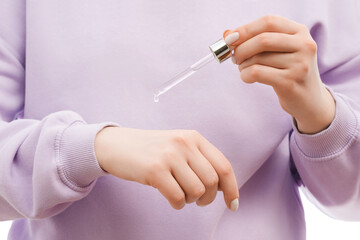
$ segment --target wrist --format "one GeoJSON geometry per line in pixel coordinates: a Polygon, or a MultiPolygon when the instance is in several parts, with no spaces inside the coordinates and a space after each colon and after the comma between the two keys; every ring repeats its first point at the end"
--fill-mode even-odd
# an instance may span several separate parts
{"type": "Polygon", "coordinates": [[[329,127],[333,120],[335,116],[335,110],[336,108],[334,99],[330,92],[324,86],[322,89],[322,96],[320,99],[322,104],[318,104],[318,110],[314,112],[316,113],[304,115],[303,113],[303,117],[294,118],[295,120],[295,124],[299,132],[306,134],[315,134],[324,130],[329,127]]]}
{"type": "Polygon", "coordinates": [[[104,171],[108,172],[106,165],[108,165],[105,163],[109,162],[111,155],[111,148],[110,150],[111,145],[109,143],[111,137],[111,133],[115,127],[114,126],[110,126],[104,128],[96,134],[94,147],[95,149],[95,154],[99,165],[104,171]]]}

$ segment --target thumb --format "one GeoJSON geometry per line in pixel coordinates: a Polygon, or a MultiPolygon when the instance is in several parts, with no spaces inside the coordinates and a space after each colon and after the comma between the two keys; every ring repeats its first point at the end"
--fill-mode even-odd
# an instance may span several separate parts
{"type": "Polygon", "coordinates": [[[223,37],[227,45],[229,45],[229,46],[234,43],[239,39],[239,33],[237,31],[231,30],[227,30],[223,33],[223,37]]]}

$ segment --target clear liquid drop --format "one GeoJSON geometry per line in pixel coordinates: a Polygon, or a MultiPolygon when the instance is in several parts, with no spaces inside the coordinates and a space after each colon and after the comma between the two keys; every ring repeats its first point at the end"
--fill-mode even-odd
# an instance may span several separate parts
{"type": "Polygon", "coordinates": [[[159,102],[159,94],[154,93],[154,101],[155,103],[159,102]]]}

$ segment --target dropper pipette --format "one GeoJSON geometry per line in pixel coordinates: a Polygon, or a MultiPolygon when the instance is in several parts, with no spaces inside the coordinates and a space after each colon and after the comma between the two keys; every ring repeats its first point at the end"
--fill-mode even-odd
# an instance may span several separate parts
{"type": "Polygon", "coordinates": [[[225,43],[224,39],[220,39],[209,47],[211,52],[211,53],[204,57],[199,60],[192,65],[163,84],[157,89],[154,92],[154,101],[157,102],[159,101],[159,96],[165,93],[189,77],[212,61],[212,60],[217,59],[219,63],[224,61],[229,58],[232,54],[229,46],[225,43]]]}

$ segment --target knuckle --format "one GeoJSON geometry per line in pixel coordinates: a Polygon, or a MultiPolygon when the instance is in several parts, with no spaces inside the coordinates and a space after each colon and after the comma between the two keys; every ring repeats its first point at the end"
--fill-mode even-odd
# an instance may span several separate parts
{"type": "Polygon", "coordinates": [[[178,147],[189,147],[190,143],[199,138],[200,134],[195,130],[182,130],[184,131],[179,131],[175,134],[173,135],[172,140],[173,144],[178,147]]]}
{"type": "Polygon", "coordinates": [[[209,177],[209,179],[207,179],[205,183],[206,187],[210,187],[210,188],[218,186],[219,180],[219,179],[217,175],[212,175],[214,176],[209,177]]]}
{"type": "Polygon", "coordinates": [[[201,136],[199,132],[195,130],[188,130],[188,133],[191,138],[195,138],[195,139],[200,137],[201,136]]]}
{"type": "Polygon", "coordinates": [[[304,42],[305,46],[305,47],[309,52],[313,54],[317,52],[317,46],[316,42],[312,39],[309,39],[304,42]]]}
{"type": "Polygon", "coordinates": [[[309,30],[308,27],[304,24],[300,24],[300,29],[304,32],[306,33],[310,31],[309,30]]]}
{"type": "Polygon", "coordinates": [[[218,174],[223,177],[225,176],[229,176],[232,172],[232,165],[231,167],[230,163],[226,162],[228,163],[224,163],[218,170],[218,174]]]}
{"type": "Polygon", "coordinates": [[[186,142],[186,138],[184,132],[185,131],[177,131],[171,138],[172,143],[176,145],[184,146],[187,145],[186,142]]]}
{"type": "Polygon", "coordinates": [[[268,15],[263,18],[265,24],[268,29],[272,29],[276,27],[277,23],[277,20],[278,16],[274,15],[268,15]]]}
{"type": "Polygon", "coordinates": [[[185,194],[182,192],[178,192],[175,194],[174,195],[171,201],[172,201],[173,205],[178,207],[181,208],[182,208],[183,204],[184,206],[185,200],[185,194]]]}
{"type": "MultiPolygon", "coordinates": [[[[195,130],[188,130],[187,133],[188,131],[187,139],[189,139],[189,143],[193,144],[197,146],[200,142],[204,140],[203,136],[197,131],[195,130]]],[[[194,146],[189,146],[187,147],[191,148],[194,146]]]]}
{"type": "Polygon", "coordinates": [[[302,82],[303,80],[306,76],[310,70],[310,66],[308,62],[305,60],[299,60],[296,65],[294,69],[295,73],[294,71],[296,77],[293,79],[297,82],[302,82]]]}
{"type": "Polygon", "coordinates": [[[260,74],[260,70],[258,66],[256,65],[252,65],[254,66],[249,67],[249,76],[254,79],[257,79],[258,78],[260,74]]]}
{"type": "Polygon", "coordinates": [[[206,191],[205,187],[202,186],[202,187],[195,188],[192,190],[192,194],[191,195],[195,198],[197,199],[201,197],[206,191]]]}
{"type": "Polygon", "coordinates": [[[309,69],[309,65],[308,62],[304,61],[302,61],[299,65],[300,71],[305,74],[308,73],[309,69]]]}
{"type": "Polygon", "coordinates": [[[248,73],[248,69],[244,70],[242,70],[240,74],[240,76],[243,82],[248,83],[248,84],[253,83],[252,79],[249,75],[248,73]]]}

